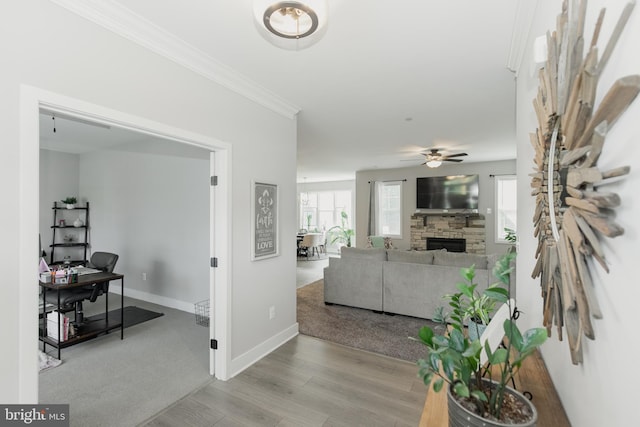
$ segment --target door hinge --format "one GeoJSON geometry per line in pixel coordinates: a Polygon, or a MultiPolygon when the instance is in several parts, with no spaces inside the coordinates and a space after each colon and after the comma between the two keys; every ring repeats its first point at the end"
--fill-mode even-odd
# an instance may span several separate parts
{"type": "Polygon", "coordinates": [[[218,176],[211,176],[211,186],[217,186],[218,184],[218,176]]]}
{"type": "Polygon", "coordinates": [[[216,339],[211,339],[211,344],[210,342],[211,349],[217,350],[218,348],[218,343],[216,339]]]}
{"type": "Polygon", "coordinates": [[[211,257],[210,264],[211,262],[211,267],[217,268],[218,266],[218,261],[217,257],[211,257]]]}

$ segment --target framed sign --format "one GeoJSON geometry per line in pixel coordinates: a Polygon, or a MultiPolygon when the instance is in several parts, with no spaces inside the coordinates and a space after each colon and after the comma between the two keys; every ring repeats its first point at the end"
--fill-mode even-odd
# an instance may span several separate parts
{"type": "Polygon", "coordinates": [[[280,255],[279,254],[278,221],[279,221],[278,208],[278,185],[252,181],[252,201],[251,205],[252,223],[251,237],[252,241],[251,260],[259,260],[280,255]]]}

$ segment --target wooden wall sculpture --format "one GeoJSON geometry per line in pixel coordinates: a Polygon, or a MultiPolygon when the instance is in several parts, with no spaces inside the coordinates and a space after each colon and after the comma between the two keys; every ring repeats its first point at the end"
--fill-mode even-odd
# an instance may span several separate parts
{"type": "Polygon", "coordinates": [[[606,9],[601,10],[589,44],[585,46],[583,34],[587,0],[571,0],[570,6],[566,0],[558,17],[556,31],[547,34],[548,60],[539,74],[539,90],[533,102],[538,122],[536,132],[530,135],[535,151],[535,173],[531,174],[532,195],[536,197],[536,209],[534,215],[534,235],[538,238],[537,261],[532,274],[533,279],[540,276],[544,309],[543,321],[550,337],[555,324],[560,341],[565,327],[572,361],[576,365],[582,362],[582,336],[595,340],[591,319],[603,317],[593,290],[588,259],[593,258],[608,273],[608,268],[599,239],[603,236],[611,238],[624,234],[623,228],[614,221],[613,209],[620,205],[620,197],[603,187],[612,178],[628,174],[629,166],[602,171],[597,164],[604,145],[607,132],[636,97],[640,89],[640,75],[623,76],[613,84],[598,106],[594,105],[598,80],[632,12],[635,0],[626,5],[600,58],[596,46],[606,9]]]}

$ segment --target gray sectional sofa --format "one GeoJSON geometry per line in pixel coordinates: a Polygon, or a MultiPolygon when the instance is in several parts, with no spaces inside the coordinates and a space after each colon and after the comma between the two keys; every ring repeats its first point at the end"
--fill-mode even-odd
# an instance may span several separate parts
{"type": "MultiPolygon", "coordinates": [[[[433,317],[437,308],[446,304],[441,296],[457,292],[456,283],[463,281],[460,269],[474,264],[476,271],[476,282],[480,291],[496,281],[491,271],[500,255],[480,255],[464,253],[447,252],[443,250],[427,251],[407,251],[379,248],[358,248],[342,247],[341,258],[330,258],[329,264],[324,270],[324,303],[345,305],[389,313],[399,314],[429,319],[433,317]]],[[[511,275],[512,282],[515,274],[511,275]]]]}

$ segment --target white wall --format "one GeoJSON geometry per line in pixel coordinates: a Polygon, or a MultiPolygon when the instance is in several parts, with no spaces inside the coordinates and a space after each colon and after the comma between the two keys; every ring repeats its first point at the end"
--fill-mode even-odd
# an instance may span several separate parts
{"type": "MultiPolygon", "coordinates": [[[[4,199],[25,206],[38,205],[38,195],[21,191],[30,178],[25,172],[39,153],[18,144],[25,136],[20,130],[20,120],[29,121],[21,111],[21,84],[27,85],[228,143],[232,148],[230,171],[231,193],[230,253],[219,261],[228,265],[231,279],[230,314],[232,321],[228,327],[230,363],[229,371],[232,375],[298,331],[295,316],[295,246],[281,245],[281,256],[257,262],[250,262],[250,181],[255,178],[280,185],[280,236],[294,235],[296,230],[295,186],[296,164],[296,120],[276,113],[174,63],[65,10],[46,0],[28,0],[14,3],[0,16],[0,54],[4,65],[0,82],[0,115],[3,121],[3,166],[0,171],[4,199]],[[276,320],[268,321],[269,306],[277,306],[276,320]]],[[[37,402],[36,271],[37,213],[26,217],[19,215],[19,209],[1,209],[0,223],[15,225],[5,230],[5,239],[16,244],[2,246],[0,257],[5,272],[0,290],[0,324],[15,325],[17,319],[34,319],[14,327],[2,328],[3,351],[0,366],[0,402],[10,403],[37,402]],[[35,283],[27,298],[18,298],[24,291],[17,285],[31,280],[35,283]],[[31,277],[28,266],[32,261],[34,270],[31,277]]]]}
{"type": "MultiPolygon", "coordinates": [[[[640,382],[640,373],[634,363],[640,345],[635,333],[637,321],[637,302],[640,298],[640,288],[637,283],[638,243],[640,236],[638,229],[639,206],[637,202],[637,190],[640,186],[640,147],[638,143],[640,139],[640,100],[636,99],[609,133],[598,165],[604,170],[624,165],[631,165],[631,173],[618,183],[607,186],[606,191],[618,192],[623,203],[617,210],[616,221],[625,228],[625,234],[614,239],[601,238],[610,271],[607,275],[599,265],[592,265],[595,292],[603,312],[603,319],[593,321],[596,338],[593,342],[583,337],[584,362],[578,366],[571,365],[567,341],[560,342],[554,329],[553,335],[541,349],[548,369],[572,424],[579,427],[630,426],[637,417],[637,400],[634,393],[624,392],[640,382]]],[[[532,75],[532,44],[535,37],[555,29],[555,20],[560,11],[560,2],[547,2],[539,1],[523,62],[519,72],[517,94],[518,184],[519,188],[518,223],[520,244],[517,273],[519,307],[524,313],[520,319],[523,327],[540,326],[542,307],[539,281],[531,279],[537,242],[533,235],[532,214],[535,208],[534,198],[530,196],[529,175],[533,166],[533,151],[529,141],[529,133],[535,131],[537,124],[531,102],[536,94],[538,82],[532,75]]],[[[627,75],[640,73],[640,57],[637,53],[640,42],[640,12],[637,5],[607,67],[600,78],[596,103],[600,101],[616,79],[627,75]]],[[[607,10],[598,45],[601,54],[626,2],[618,1],[593,0],[588,3],[587,18],[585,26],[585,46],[590,43],[597,16],[601,8],[606,6],[607,10]]]]}
{"type": "Polygon", "coordinates": [[[367,235],[369,193],[369,181],[398,180],[407,179],[403,184],[403,239],[393,240],[394,245],[400,249],[410,249],[410,217],[416,212],[416,178],[420,177],[467,174],[479,174],[479,213],[485,216],[486,238],[486,253],[504,253],[510,245],[495,242],[495,214],[487,214],[487,208],[491,208],[495,213],[494,180],[490,174],[515,174],[516,160],[506,160],[506,161],[471,163],[464,163],[452,165],[445,164],[436,169],[429,169],[423,166],[393,169],[360,171],[356,173],[356,246],[362,247],[366,246],[367,235]]]}
{"type": "Polygon", "coordinates": [[[49,262],[49,257],[51,249],[52,238],[53,212],[51,208],[53,207],[53,202],[58,202],[64,198],[74,196],[78,198],[79,192],[79,177],[78,173],[79,159],[78,155],[74,154],[64,153],[44,149],[40,151],[40,163],[39,167],[40,173],[40,181],[39,204],[40,204],[39,227],[43,249],[47,254],[46,261],[49,262]]]}
{"type": "Polygon", "coordinates": [[[80,194],[91,202],[91,223],[90,236],[91,250],[113,252],[119,255],[117,271],[126,277],[125,291],[127,295],[193,312],[193,303],[209,298],[209,151],[155,139],[146,143],[83,154],[80,161],[80,194]],[[178,152],[166,154],[156,148],[163,148],[168,145],[189,148],[184,154],[178,152]],[[146,280],[141,276],[146,273],[146,280]]]}
{"type": "MultiPolygon", "coordinates": [[[[209,294],[209,151],[175,142],[141,136],[145,141],[79,155],[40,149],[40,231],[43,237],[43,248],[50,252],[52,216],[51,203],[72,195],[78,197],[81,206],[90,201],[89,258],[94,251],[114,252],[120,256],[116,271],[126,276],[126,295],[187,311],[193,312],[195,302],[207,299],[209,294]]],[[[58,211],[71,223],[79,211],[63,211],[58,211]]],[[[56,259],[61,259],[64,253],[56,251],[56,259]]],[[[119,284],[112,290],[119,291],[119,284]]]]}

